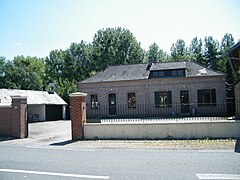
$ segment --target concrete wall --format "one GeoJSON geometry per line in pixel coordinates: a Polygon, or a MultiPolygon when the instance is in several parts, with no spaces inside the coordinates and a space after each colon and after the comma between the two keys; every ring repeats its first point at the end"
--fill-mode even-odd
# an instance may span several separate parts
{"type": "Polygon", "coordinates": [[[204,138],[208,137],[209,138],[240,138],[240,122],[210,122],[206,123],[188,123],[154,124],[99,124],[84,124],[84,138],[87,139],[146,139],[157,139],[174,138],[179,139],[204,138]]]}
{"type": "MultiPolygon", "coordinates": [[[[124,105],[126,108],[128,102],[127,98],[127,94],[130,93],[135,92],[136,96],[136,104],[145,105],[152,105],[155,111],[157,109],[161,110],[164,109],[164,111],[169,113],[174,112],[180,115],[180,106],[174,106],[168,109],[164,108],[155,108],[154,91],[172,91],[172,104],[180,104],[180,90],[189,90],[189,99],[190,103],[196,103],[198,102],[197,97],[197,89],[216,89],[216,96],[217,106],[198,106],[195,104],[194,107],[196,109],[196,113],[201,113],[201,115],[216,115],[223,116],[227,113],[226,103],[225,105],[226,99],[225,76],[216,76],[212,77],[206,77],[172,78],[160,78],[143,80],[123,81],[116,82],[84,83],[80,83],[78,88],[80,92],[88,93],[87,100],[87,104],[90,104],[90,100],[91,94],[97,94],[100,106],[108,106],[108,94],[115,93],[116,95],[116,105],[124,105]]],[[[86,112],[94,114],[95,109],[88,109],[92,112],[86,112]]],[[[134,111],[138,111],[137,107],[136,109],[131,110],[134,111]]],[[[116,113],[119,114],[119,112],[116,113]]]]}
{"type": "Polygon", "coordinates": [[[38,114],[39,116],[39,120],[41,121],[45,121],[46,119],[46,114],[45,105],[28,105],[28,117],[30,118],[29,120],[31,121],[34,114],[38,114]]]}

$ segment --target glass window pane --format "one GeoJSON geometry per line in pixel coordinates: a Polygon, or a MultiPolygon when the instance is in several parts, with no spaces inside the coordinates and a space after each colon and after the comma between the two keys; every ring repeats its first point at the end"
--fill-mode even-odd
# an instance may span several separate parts
{"type": "Polygon", "coordinates": [[[92,96],[91,94],[91,108],[93,108],[97,109],[98,107],[98,101],[97,94],[93,94],[92,96]]]}
{"type": "Polygon", "coordinates": [[[136,98],[135,93],[128,93],[128,108],[135,108],[136,106],[136,98]]]}

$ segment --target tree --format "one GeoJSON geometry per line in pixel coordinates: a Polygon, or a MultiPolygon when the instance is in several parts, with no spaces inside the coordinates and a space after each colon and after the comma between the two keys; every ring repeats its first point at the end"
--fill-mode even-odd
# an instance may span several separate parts
{"type": "Polygon", "coordinates": [[[205,46],[204,53],[204,57],[206,58],[207,64],[208,67],[213,69],[216,70],[217,70],[217,66],[216,62],[219,54],[218,52],[219,44],[217,40],[214,40],[212,36],[208,36],[210,37],[205,37],[204,41],[205,43],[204,48],[205,46]]]}
{"type": "Polygon", "coordinates": [[[191,61],[193,61],[206,66],[207,64],[207,63],[203,55],[203,52],[202,41],[200,38],[199,41],[197,37],[196,37],[192,39],[189,49],[189,53],[191,61]]]}
{"type": "Polygon", "coordinates": [[[63,76],[64,67],[64,63],[66,55],[66,52],[62,50],[52,50],[49,55],[49,56],[45,58],[45,65],[46,77],[45,82],[48,83],[44,85],[47,85],[51,82],[56,82],[54,83],[60,84],[60,80],[63,76]]]}
{"type": "Polygon", "coordinates": [[[63,69],[63,74],[64,78],[66,78],[77,81],[80,81],[89,77],[94,68],[94,65],[92,59],[92,48],[91,44],[87,44],[86,42],[82,41],[79,43],[73,43],[71,44],[69,49],[66,50],[66,57],[64,63],[63,69]]]}
{"type": "Polygon", "coordinates": [[[176,61],[183,61],[188,60],[188,56],[187,49],[185,46],[185,44],[184,40],[180,39],[174,44],[172,44],[172,46],[170,50],[171,54],[171,60],[176,61]]]}
{"type": "Polygon", "coordinates": [[[68,51],[67,49],[66,51],[60,50],[54,50],[50,52],[49,56],[45,58],[45,62],[46,76],[45,82],[46,90],[49,91],[54,91],[60,95],[68,104],[69,102],[69,94],[73,92],[76,92],[76,82],[73,75],[75,71],[76,70],[71,68],[76,68],[78,64],[73,64],[71,60],[65,60],[69,58],[68,51]],[[68,62],[68,64],[65,63],[68,62]]]}
{"type": "Polygon", "coordinates": [[[1,56],[0,57],[0,88],[3,88],[4,87],[6,83],[5,74],[6,68],[5,70],[5,65],[6,63],[5,62],[6,58],[1,56]]]}
{"type": "Polygon", "coordinates": [[[230,64],[228,60],[228,57],[226,57],[226,53],[229,48],[233,45],[234,45],[234,39],[232,35],[233,34],[230,34],[226,33],[222,39],[220,47],[220,53],[219,51],[220,57],[217,62],[217,66],[218,70],[224,73],[227,73],[227,77],[226,79],[228,83],[233,83],[235,78],[235,75],[230,66],[230,64]]]}
{"type": "Polygon", "coordinates": [[[161,49],[160,49],[158,45],[155,42],[149,46],[149,50],[148,50],[146,55],[147,57],[148,62],[155,62],[153,63],[159,62],[163,62],[167,61],[168,57],[167,53],[165,52],[161,49]]]}
{"type": "MultiPolygon", "coordinates": [[[[69,94],[70,94],[77,91],[77,84],[76,86],[77,82],[75,80],[61,79],[59,80],[59,84],[56,84],[54,88],[54,91],[59,95],[65,100],[67,104],[70,104],[70,99],[69,94]]],[[[48,86],[47,90],[50,90],[48,86]]]]}
{"type": "Polygon", "coordinates": [[[143,62],[144,55],[144,51],[141,47],[140,44],[129,30],[119,27],[117,28],[108,28],[100,30],[96,33],[93,39],[92,45],[93,55],[93,59],[95,62],[95,67],[97,71],[99,71],[103,70],[109,66],[109,65],[132,64],[139,63],[143,62]]]}
{"type": "Polygon", "coordinates": [[[44,63],[43,59],[35,57],[29,57],[31,56],[26,57],[22,56],[18,56],[14,57],[13,61],[5,61],[4,63],[2,58],[1,63],[3,66],[4,71],[2,77],[3,78],[4,76],[4,79],[0,86],[3,88],[21,89],[32,90],[42,90],[44,85],[43,83],[44,79],[45,72],[44,71],[44,63]]]}

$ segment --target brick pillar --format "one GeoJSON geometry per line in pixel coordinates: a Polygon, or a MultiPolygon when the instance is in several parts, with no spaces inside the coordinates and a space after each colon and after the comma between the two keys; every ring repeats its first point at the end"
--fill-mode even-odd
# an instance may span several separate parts
{"type": "Polygon", "coordinates": [[[27,115],[27,97],[15,96],[11,96],[12,100],[12,120],[12,133],[11,133],[13,137],[20,138],[26,138],[28,134],[28,130],[27,115]]]}
{"type": "Polygon", "coordinates": [[[71,117],[72,135],[72,140],[79,140],[84,139],[84,123],[86,123],[86,95],[88,94],[78,92],[76,93],[74,93],[70,94],[70,107],[71,105],[70,112],[71,117]]]}

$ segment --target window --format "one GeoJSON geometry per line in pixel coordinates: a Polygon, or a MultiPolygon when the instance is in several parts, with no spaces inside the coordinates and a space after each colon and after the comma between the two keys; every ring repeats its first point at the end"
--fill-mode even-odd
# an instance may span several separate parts
{"type": "Polygon", "coordinates": [[[155,107],[171,107],[172,105],[172,95],[171,91],[162,91],[160,92],[155,92],[155,107]]]}
{"type": "Polygon", "coordinates": [[[128,93],[128,108],[136,108],[136,97],[135,93],[128,93]]]}
{"type": "Polygon", "coordinates": [[[178,70],[177,73],[178,71],[178,76],[185,76],[185,71],[183,70],[178,70]]]}
{"type": "Polygon", "coordinates": [[[97,94],[93,94],[92,96],[91,94],[91,108],[93,109],[97,109],[98,107],[98,101],[97,94]]]}
{"type": "Polygon", "coordinates": [[[216,90],[214,89],[204,89],[202,90],[197,90],[198,98],[198,105],[201,106],[212,105],[216,105],[216,90]]]}
{"type": "Polygon", "coordinates": [[[177,70],[173,70],[172,72],[172,76],[177,76],[178,75],[178,71],[177,70]]]}
{"type": "Polygon", "coordinates": [[[150,74],[150,78],[154,78],[165,77],[185,77],[185,69],[176,69],[174,70],[159,70],[151,71],[150,74]]]}
{"type": "Polygon", "coordinates": [[[159,76],[157,71],[153,72],[152,73],[152,77],[154,78],[159,77],[159,76]]]}

